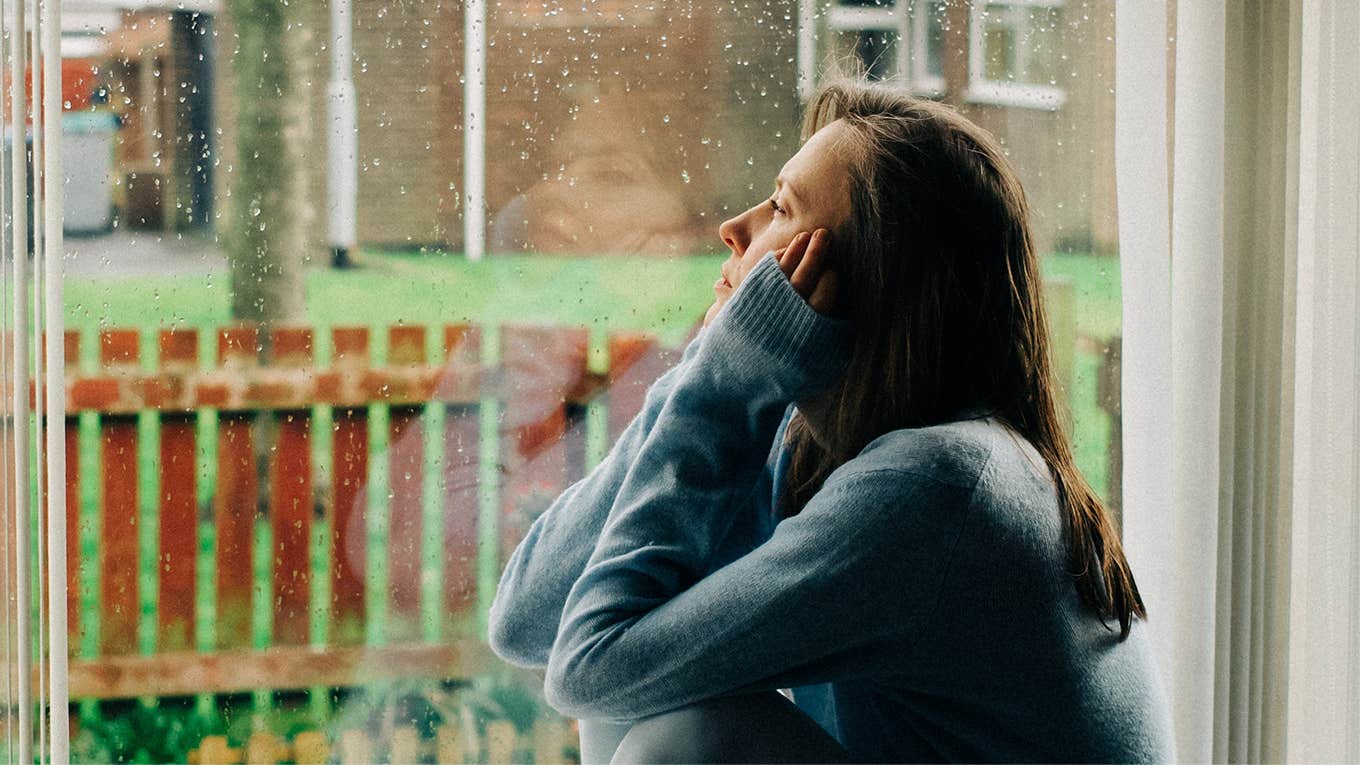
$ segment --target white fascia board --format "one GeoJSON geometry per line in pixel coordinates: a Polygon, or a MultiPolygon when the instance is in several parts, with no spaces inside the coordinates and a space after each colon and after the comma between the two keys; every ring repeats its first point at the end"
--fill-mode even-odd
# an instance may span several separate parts
{"type": "MultiPolygon", "coordinates": [[[[63,15],[102,11],[109,12],[150,10],[173,11],[179,10],[199,13],[212,14],[221,12],[221,3],[217,0],[61,0],[63,15]]],[[[63,29],[68,28],[63,23],[63,29]]]]}

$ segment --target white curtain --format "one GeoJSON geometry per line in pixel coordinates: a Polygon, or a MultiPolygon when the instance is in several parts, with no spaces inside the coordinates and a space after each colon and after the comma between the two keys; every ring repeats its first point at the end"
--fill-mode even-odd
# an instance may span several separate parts
{"type": "Polygon", "coordinates": [[[1179,758],[1184,761],[1360,761],[1360,521],[1360,488],[1355,445],[1360,397],[1356,366],[1360,319],[1357,273],[1357,172],[1360,5],[1351,0],[1197,0],[1164,5],[1136,0],[1116,2],[1116,156],[1124,310],[1124,534],[1172,701],[1179,758]]]}
{"type": "Polygon", "coordinates": [[[1360,762],[1360,459],[1360,281],[1360,55],[1360,4],[1349,0],[1306,0],[1301,38],[1298,242],[1294,426],[1292,573],[1289,583],[1290,613],[1288,731],[1291,760],[1360,762]]]}

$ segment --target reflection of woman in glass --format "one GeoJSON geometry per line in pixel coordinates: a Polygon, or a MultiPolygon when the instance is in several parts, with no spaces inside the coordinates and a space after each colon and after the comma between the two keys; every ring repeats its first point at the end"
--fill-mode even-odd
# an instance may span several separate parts
{"type": "Polygon", "coordinates": [[[582,719],[586,762],[615,750],[588,738],[590,729],[626,731],[615,761],[1157,761],[1172,759],[1169,714],[1142,619],[1147,617],[1116,530],[1076,466],[1057,408],[1040,278],[1021,186],[994,139],[950,109],[882,86],[845,82],[824,87],[809,107],[801,150],[785,164],[773,195],[719,228],[732,254],[715,289],[719,298],[679,363],[652,386],[643,409],[596,471],[564,492],[534,524],[508,563],[491,612],[491,646],[516,664],[546,669],[545,697],[561,713],[582,719]]]}

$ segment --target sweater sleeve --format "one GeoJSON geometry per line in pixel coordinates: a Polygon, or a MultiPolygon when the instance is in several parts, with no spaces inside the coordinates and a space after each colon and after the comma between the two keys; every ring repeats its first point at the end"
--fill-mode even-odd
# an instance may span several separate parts
{"type": "Polygon", "coordinates": [[[765,543],[705,576],[713,545],[733,519],[733,507],[760,469],[758,444],[768,443],[788,404],[826,385],[843,366],[848,326],[815,313],[793,289],[769,255],[747,277],[713,323],[693,363],[683,370],[623,483],[585,570],[569,592],[547,667],[544,697],[561,713],[576,717],[635,720],[709,698],[899,671],[915,634],[935,600],[957,530],[938,513],[913,513],[913,509],[959,500],[938,495],[955,489],[897,471],[837,471],[798,515],[779,524],[765,543]]]}
{"type": "Polygon", "coordinates": [[[651,383],[640,410],[618,438],[603,460],[586,476],[568,487],[534,520],[504,566],[489,612],[488,643],[494,653],[514,665],[534,669],[545,668],[567,591],[584,568],[629,465],[653,428],[662,406],[681,371],[692,361],[706,330],[702,330],[686,347],[679,362],[651,383]]]}

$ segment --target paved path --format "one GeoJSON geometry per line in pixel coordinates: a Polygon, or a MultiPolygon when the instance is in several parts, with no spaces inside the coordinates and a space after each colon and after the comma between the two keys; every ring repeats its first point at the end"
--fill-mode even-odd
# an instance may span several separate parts
{"type": "Polygon", "coordinates": [[[151,231],[116,230],[111,233],[93,236],[68,234],[65,238],[66,257],[64,264],[66,276],[75,278],[174,275],[196,274],[227,271],[227,262],[221,246],[210,233],[166,233],[151,231]]]}

